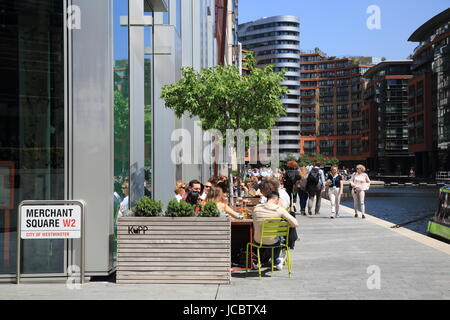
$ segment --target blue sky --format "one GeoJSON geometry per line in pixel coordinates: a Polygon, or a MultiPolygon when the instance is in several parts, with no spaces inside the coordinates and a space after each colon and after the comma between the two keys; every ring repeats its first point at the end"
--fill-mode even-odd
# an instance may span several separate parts
{"type": "Polygon", "coordinates": [[[301,50],[311,50],[318,47],[330,56],[364,56],[385,57],[389,59],[406,59],[418,44],[406,41],[410,35],[420,26],[429,19],[448,8],[450,2],[446,0],[275,0],[239,0],[239,23],[243,23],[263,17],[279,15],[294,15],[300,18],[301,50]],[[370,5],[377,5],[381,11],[381,30],[368,30],[366,23],[370,15],[365,12],[370,5]]]}

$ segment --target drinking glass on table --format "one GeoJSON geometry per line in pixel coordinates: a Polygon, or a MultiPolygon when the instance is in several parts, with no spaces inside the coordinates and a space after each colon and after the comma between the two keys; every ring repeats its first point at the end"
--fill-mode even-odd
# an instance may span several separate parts
{"type": "Polygon", "coordinates": [[[247,213],[247,209],[245,207],[241,207],[243,208],[240,208],[240,212],[246,220],[248,218],[247,213]]]}

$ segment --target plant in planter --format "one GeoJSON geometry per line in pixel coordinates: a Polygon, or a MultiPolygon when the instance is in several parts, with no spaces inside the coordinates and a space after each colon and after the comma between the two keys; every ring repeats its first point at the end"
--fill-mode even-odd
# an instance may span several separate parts
{"type": "Polygon", "coordinates": [[[215,202],[209,201],[202,207],[201,213],[200,215],[204,217],[219,217],[220,215],[220,213],[215,202]]]}
{"type": "Polygon", "coordinates": [[[165,216],[170,217],[191,217],[195,215],[194,206],[183,200],[179,201],[179,202],[175,199],[173,199],[169,201],[165,214],[165,216]]]}
{"type": "Polygon", "coordinates": [[[161,214],[163,210],[163,206],[161,201],[158,201],[150,198],[146,196],[145,196],[140,199],[136,201],[134,211],[136,215],[136,216],[143,217],[154,217],[161,216],[161,214]]]}

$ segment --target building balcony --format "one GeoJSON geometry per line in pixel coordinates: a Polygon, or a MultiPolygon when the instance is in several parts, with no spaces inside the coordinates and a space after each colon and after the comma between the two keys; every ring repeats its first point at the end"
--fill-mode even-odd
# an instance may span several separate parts
{"type": "Polygon", "coordinates": [[[272,63],[275,67],[286,68],[295,68],[299,69],[300,67],[298,63],[288,62],[281,62],[279,63],[272,63]]]}
{"type": "Polygon", "coordinates": [[[295,131],[299,132],[300,130],[300,123],[298,126],[286,125],[279,124],[275,126],[275,128],[280,130],[281,131],[295,131]]]}
{"type": "Polygon", "coordinates": [[[289,80],[283,80],[280,84],[284,86],[299,86],[299,81],[289,80]]]}
{"type": "Polygon", "coordinates": [[[300,143],[296,143],[298,144],[279,144],[279,149],[281,150],[285,149],[283,150],[290,149],[296,149],[300,150],[300,143]]]}
{"type": "Polygon", "coordinates": [[[300,90],[296,90],[288,89],[288,95],[295,95],[300,96],[300,90]]]}
{"type": "Polygon", "coordinates": [[[298,117],[282,117],[277,120],[279,122],[299,122],[300,118],[298,117]]]}
{"type": "MultiPolygon", "coordinates": [[[[270,59],[289,59],[298,60],[298,55],[297,55],[293,53],[270,53],[263,55],[261,55],[257,56],[257,61],[260,61],[270,59]]],[[[278,63],[274,61],[273,61],[272,63],[278,63]]]]}
{"type": "Polygon", "coordinates": [[[293,104],[298,105],[302,102],[301,101],[300,99],[296,99],[282,98],[281,100],[283,104],[293,104]]]}
{"type": "MultiPolygon", "coordinates": [[[[272,27],[263,28],[259,28],[252,30],[248,30],[245,34],[246,37],[251,36],[256,36],[260,34],[272,32],[280,32],[284,31],[293,32],[300,32],[300,27],[290,26],[270,26],[272,27]]],[[[299,52],[300,54],[300,49],[299,52]]]]}
{"type": "Polygon", "coordinates": [[[279,135],[279,139],[282,140],[292,140],[299,141],[301,137],[301,135],[299,134],[297,135],[279,135]]]}
{"type": "Polygon", "coordinates": [[[252,51],[254,51],[256,55],[258,52],[272,50],[279,50],[283,49],[292,50],[299,50],[299,45],[293,44],[271,44],[263,46],[253,48],[252,51]]]}
{"type": "Polygon", "coordinates": [[[287,71],[284,75],[285,76],[299,77],[298,78],[300,77],[300,73],[298,72],[291,71],[287,71]]]}
{"type": "Polygon", "coordinates": [[[252,39],[248,39],[241,41],[245,48],[245,46],[247,46],[275,40],[279,40],[296,41],[300,42],[300,36],[290,35],[269,35],[264,37],[252,39]]]}

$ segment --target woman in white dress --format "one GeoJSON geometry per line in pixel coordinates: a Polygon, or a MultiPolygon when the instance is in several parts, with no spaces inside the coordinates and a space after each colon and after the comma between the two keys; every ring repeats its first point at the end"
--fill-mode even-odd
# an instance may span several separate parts
{"type": "Polygon", "coordinates": [[[365,167],[361,164],[356,166],[356,173],[353,174],[350,180],[350,185],[352,189],[352,194],[354,201],[355,218],[359,217],[358,216],[358,203],[360,204],[363,220],[365,217],[365,202],[364,204],[365,196],[365,191],[369,190],[370,186],[370,180],[368,176],[365,172],[365,167]]]}

